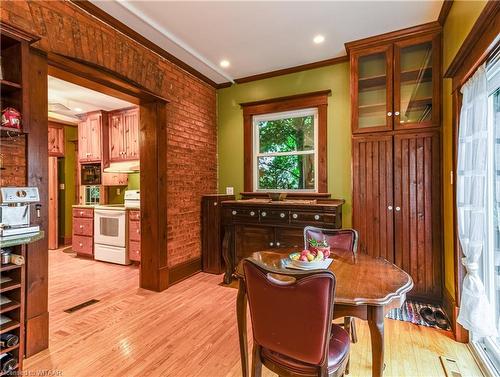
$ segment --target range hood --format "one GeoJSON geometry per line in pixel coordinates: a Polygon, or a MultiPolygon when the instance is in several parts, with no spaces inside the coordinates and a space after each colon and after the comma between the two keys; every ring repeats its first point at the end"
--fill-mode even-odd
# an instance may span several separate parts
{"type": "Polygon", "coordinates": [[[139,161],[135,160],[136,161],[111,162],[109,167],[104,168],[104,172],[107,173],[132,173],[139,172],[140,170],[140,165],[139,161]]]}

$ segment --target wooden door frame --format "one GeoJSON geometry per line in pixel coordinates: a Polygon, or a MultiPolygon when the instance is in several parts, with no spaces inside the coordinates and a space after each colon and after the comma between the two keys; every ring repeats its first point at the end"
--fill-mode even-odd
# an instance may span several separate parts
{"type": "Polygon", "coordinates": [[[455,274],[454,278],[455,292],[454,298],[445,293],[444,305],[450,317],[456,340],[465,343],[469,342],[469,332],[456,322],[458,316],[461,298],[462,286],[466,271],[461,262],[463,255],[459,240],[457,212],[456,206],[457,190],[456,184],[457,170],[458,135],[462,96],[459,90],[484,62],[493,54],[500,49],[500,43],[498,35],[500,28],[500,3],[495,1],[489,1],[485,6],[444,75],[444,78],[452,78],[452,90],[451,94],[452,98],[452,168],[451,172],[453,180],[453,214],[454,268],[455,274]]]}

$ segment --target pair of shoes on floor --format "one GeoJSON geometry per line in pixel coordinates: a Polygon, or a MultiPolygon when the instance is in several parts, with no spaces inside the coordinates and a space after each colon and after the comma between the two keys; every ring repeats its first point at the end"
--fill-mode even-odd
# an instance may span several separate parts
{"type": "Polygon", "coordinates": [[[419,315],[423,318],[426,323],[432,326],[437,326],[444,330],[448,330],[448,321],[444,313],[440,310],[433,310],[429,307],[424,307],[419,310],[419,315]]]}

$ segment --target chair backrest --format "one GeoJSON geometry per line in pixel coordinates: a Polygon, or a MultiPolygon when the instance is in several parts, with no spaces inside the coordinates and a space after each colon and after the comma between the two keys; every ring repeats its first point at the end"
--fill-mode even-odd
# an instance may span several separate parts
{"type": "Polygon", "coordinates": [[[254,340],[261,346],[296,360],[319,366],[326,362],[333,314],[333,307],[335,288],[335,278],[334,273],[328,270],[314,271],[277,271],[250,258],[246,258],[243,263],[247,293],[251,316],[254,340]]]}
{"type": "Polygon", "coordinates": [[[314,239],[320,241],[325,239],[332,249],[338,249],[351,251],[355,255],[357,254],[358,234],[356,230],[352,229],[324,229],[310,226],[304,227],[304,248],[307,249],[310,247],[309,240],[314,239]]]}

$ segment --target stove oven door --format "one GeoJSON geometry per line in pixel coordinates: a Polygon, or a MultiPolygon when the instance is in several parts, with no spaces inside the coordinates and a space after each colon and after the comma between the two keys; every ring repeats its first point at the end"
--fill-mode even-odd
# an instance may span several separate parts
{"type": "Polygon", "coordinates": [[[126,211],[120,210],[108,210],[94,209],[94,243],[99,244],[120,247],[126,247],[126,211]]]}

